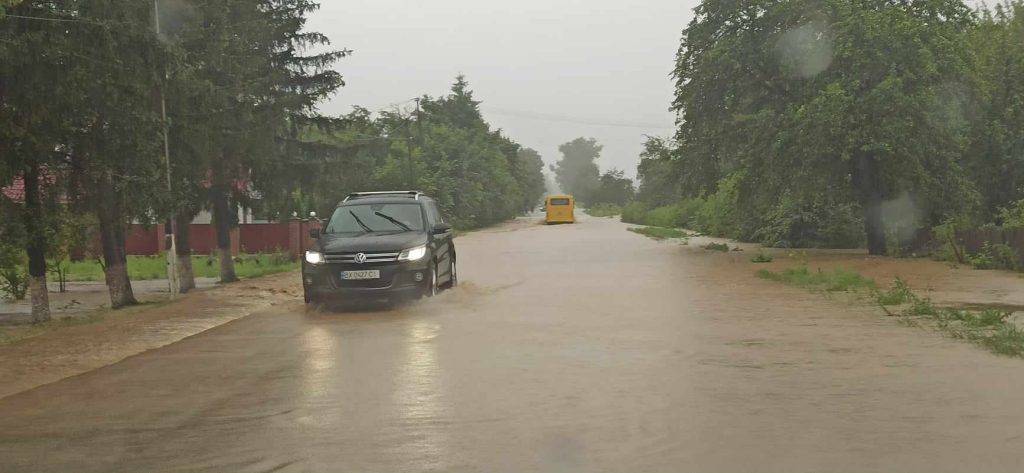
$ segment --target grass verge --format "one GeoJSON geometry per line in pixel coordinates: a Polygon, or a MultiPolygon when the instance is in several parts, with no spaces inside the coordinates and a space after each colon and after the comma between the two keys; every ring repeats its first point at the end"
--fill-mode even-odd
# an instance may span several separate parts
{"type": "MultiPolygon", "coordinates": [[[[288,255],[280,253],[268,253],[264,254],[245,254],[235,257],[235,272],[241,278],[252,278],[297,269],[300,263],[293,261],[288,255]]],[[[137,280],[166,279],[166,258],[163,254],[153,256],[128,256],[128,270],[130,279],[137,280]]],[[[69,281],[104,281],[103,268],[97,260],[75,262],[66,262],[69,281]]],[[[214,256],[194,255],[192,258],[193,270],[195,277],[219,277],[219,258],[214,256]]]]}

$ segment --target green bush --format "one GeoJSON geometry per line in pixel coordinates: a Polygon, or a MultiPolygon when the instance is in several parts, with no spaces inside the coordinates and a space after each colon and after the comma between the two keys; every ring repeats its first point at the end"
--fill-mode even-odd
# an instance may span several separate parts
{"type": "Polygon", "coordinates": [[[670,205],[656,208],[649,211],[646,215],[644,224],[646,225],[670,228],[676,228],[685,226],[684,216],[681,211],[680,207],[676,205],[670,205]]]}
{"type": "Polygon", "coordinates": [[[863,226],[859,207],[853,203],[835,202],[827,196],[811,203],[784,196],[779,203],[764,209],[742,207],[740,199],[740,186],[746,175],[742,173],[736,173],[719,181],[715,192],[706,198],[687,198],[674,204],[651,208],[640,202],[634,202],[623,209],[622,218],[623,222],[671,228],[682,227],[698,231],[709,235],[747,241],[758,241],[768,246],[781,247],[814,247],[847,248],[860,247],[863,242],[863,226]]]}
{"type": "Polygon", "coordinates": [[[585,209],[586,214],[596,217],[610,217],[620,215],[622,212],[622,207],[618,205],[609,203],[598,203],[600,204],[595,204],[585,209]]]}
{"type": "Polygon", "coordinates": [[[913,300],[914,296],[906,282],[899,278],[896,278],[891,288],[885,292],[879,292],[876,298],[879,304],[886,306],[899,305],[904,304],[913,300]]]}
{"type": "Polygon", "coordinates": [[[24,299],[27,293],[28,283],[29,279],[25,269],[24,252],[18,247],[7,242],[0,242],[0,290],[4,293],[6,297],[12,300],[20,300],[24,299]]]}
{"type": "Polygon", "coordinates": [[[651,209],[638,202],[631,203],[622,209],[622,222],[669,228],[688,228],[693,227],[695,217],[704,205],[704,200],[697,198],[692,199],[685,199],[675,204],[658,207],[651,209]]]}
{"type": "Polygon", "coordinates": [[[720,243],[708,243],[701,248],[712,251],[729,252],[731,249],[728,244],[720,243]]]}
{"type": "Polygon", "coordinates": [[[6,294],[9,299],[17,301],[25,298],[27,294],[29,278],[26,272],[21,267],[9,267],[0,269],[0,289],[6,294]]]}
{"type": "Polygon", "coordinates": [[[990,269],[995,269],[1016,270],[1021,269],[1019,256],[1016,251],[1008,245],[1000,243],[994,244],[986,242],[978,253],[972,255],[968,255],[967,259],[974,268],[983,270],[990,269]]]}
{"type": "Polygon", "coordinates": [[[763,220],[753,234],[754,239],[767,246],[786,248],[855,248],[863,245],[863,225],[859,209],[855,204],[816,202],[802,202],[796,199],[787,197],[783,199],[763,216],[763,220]]]}
{"type": "Polygon", "coordinates": [[[758,253],[758,254],[751,258],[751,262],[756,263],[769,263],[774,260],[773,256],[772,256],[762,251],[758,253]]]}
{"type": "Polygon", "coordinates": [[[998,217],[1001,221],[1004,228],[1024,228],[1024,199],[1012,203],[1010,206],[1000,209],[998,217]]]}
{"type": "Polygon", "coordinates": [[[735,238],[739,236],[739,226],[735,217],[738,192],[738,184],[743,177],[739,173],[719,182],[718,190],[706,199],[694,216],[695,227],[703,233],[715,236],[735,238]]]}
{"type": "Polygon", "coordinates": [[[646,205],[640,202],[633,202],[628,204],[622,208],[621,217],[622,222],[637,224],[644,224],[646,218],[646,214],[648,209],[646,205]]]}

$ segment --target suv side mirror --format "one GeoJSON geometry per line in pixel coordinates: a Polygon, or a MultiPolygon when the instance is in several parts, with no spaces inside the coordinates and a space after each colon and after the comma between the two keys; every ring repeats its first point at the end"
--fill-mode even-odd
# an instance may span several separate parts
{"type": "Polygon", "coordinates": [[[315,240],[320,238],[321,234],[321,230],[318,228],[313,228],[309,229],[309,237],[315,240]]]}
{"type": "Polygon", "coordinates": [[[446,233],[451,230],[451,225],[444,223],[439,223],[434,225],[433,230],[433,234],[437,235],[446,233]]]}

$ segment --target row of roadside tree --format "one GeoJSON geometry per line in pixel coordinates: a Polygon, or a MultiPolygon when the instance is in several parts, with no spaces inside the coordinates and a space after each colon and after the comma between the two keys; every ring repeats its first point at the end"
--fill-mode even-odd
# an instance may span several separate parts
{"type": "Polygon", "coordinates": [[[129,223],[175,222],[182,292],[194,287],[190,269],[189,224],[200,211],[210,211],[217,232],[221,282],[235,281],[230,236],[241,204],[272,220],[314,210],[327,211],[349,191],[416,187],[435,194],[458,227],[473,227],[500,221],[534,205],[544,191],[540,157],[486,124],[463,77],[458,79],[450,96],[420,98],[418,113],[399,109],[375,115],[361,109],[342,117],[324,117],[316,107],[345,84],[333,65],[351,52],[332,48],[324,35],[304,29],[307,17],[319,7],[313,0],[113,0],[83,1],[0,0],[0,186],[10,190],[0,200],[0,272],[10,284],[24,274],[36,321],[48,320],[47,267],[90,245],[93,232],[100,244],[94,257],[102,262],[113,308],[136,303],[126,267],[125,230],[129,223]]]}
{"type": "Polygon", "coordinates": [[[649,140],[638,169],[638,201],[629,209],[627,219],[642,222],[646,213],[662,207],[661,215],[675,215],[675,224],[738,239],[792,247],[833,247],[866,246],[871,254],[904,252],[933,235],[985,225],[1024,227],[1024,1],[1009,1],[975,11],[960,0],[753,0],[747,1],[703,0],[684,31],[674,73],[678,128],[673,138],[649,140]]]}

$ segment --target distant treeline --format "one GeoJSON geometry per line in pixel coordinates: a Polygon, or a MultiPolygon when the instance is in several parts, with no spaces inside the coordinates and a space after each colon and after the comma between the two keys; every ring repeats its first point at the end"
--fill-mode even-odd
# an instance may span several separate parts
{"type": "Polygon", "coordinates": [[[674,71],[678,128],[672,139],[650,139],[638,167],[639,199],[627,212],[633,220],[645,220],[651,210],[661,208],[659,219],[728,237],[780,246],[803,247],[866,246],[872,254],[902,251],[926,239],[921,237],[979,225],[1024,226],[1024,2],[1016,0],[974,12],[960,0],[753,0],[747,1],[705,0],[696,8],[696,16],[683,33],[674,71]]]}
{"type": "Polygon", "coordinates": [[[359,109],[339,119],[330,128],[309,128],[303,135],[304,140],[320,148],[301,163],[293,185],[275,189],[282,197],[267,202],[286,202],[289,208],[329,212],[347,193],[360,190],[418,189],[434,197],[457,228],[469,229],[500,222],[535,207],[545,192],[542,158],[536,151],[523,147],[489,125],[483,118],[464,77],[459,76],[448,95],[438,98],[425,96],[417,100],[417,109],[385,111],[375,116],[365,109],[359,109]]]}

